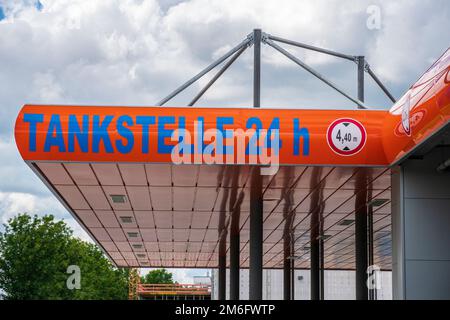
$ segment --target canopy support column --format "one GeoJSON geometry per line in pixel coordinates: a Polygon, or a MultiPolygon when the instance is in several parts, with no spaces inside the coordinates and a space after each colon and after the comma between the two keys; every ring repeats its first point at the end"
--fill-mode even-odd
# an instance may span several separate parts
{"type": "Polygon", "coordinates": [[[356,189],[360,191],[356,195],[355,228],[355,266],[356,270],[355,274],[356,278],[355,285],[356,283],[356,300],[368,300],[368,289],[366,284],[368,263],[368,244],[367,240],[368,236],[367,228],[368,226],[367,221],[368,217],[367,196],[366,174],[361,172],[357,178],[357,184],[356,189]]]}
{"type": "MultiPolygon", "coordinates": [[[[367,220],[368,219],[367,208],[367,198],[366,175],[363,171],[358,175],[357,190],[362,190],[356,195],[355,222],[355,254],[356,300],[368,300],[368,293],[366,283],[366,274],[368,266],[367,220]]],[[[360,101],[364,101],[364,83],[365,61],[364,56],[358,56],[357,59],[358,72],[357,70],[358,80],[357,88],[358,92],[358,98],[360,101]]]]}
{"type": "Polygon", "coordinates": [[[292,277],[291,266],[293,257],[291,257],[291,252],[290,239],[285,237],[284,242],[284,255],[283,276],[283,299],[286,300],[290,300],[292,299],[291,292],[292,291],[291,287],[292,281],[291,277],[292,277]]]}
{"type": "MultiPolygon", "coordinates": [[[[262,180],[260,166],[254,166],[252,172],[251,180],[250,203],[250,257],[249,276],[250,280],[249,297],[252,300],[262,300],[262,265],[263,259],[263,209],[262,186],[262,180]]],[[[260,67],[261,33],[261,29],[255,29],[253,34],[254,46],[254,108],[260,108],[260,67]]]]}
{"type": "Polygon", "coordinates": [[[219,262],[218,283],[218,299],[221,300],[226,300],[226,242],[221,239],[219,246],[219,259],[218,264],[219,262]]]}
{"type": "Polygon", "coordinates": [[[311,231],[311,235],[310,252],[311,255],[310,260],[310,275],[311,279],[310,283],[311,287],[311,300],[320,300],[320,246],[318,237],[316,232],[311,231]]]}
{"type": "Polygon", "coordinates": [[[243,194],[241,194],[238,201],[233,213],[232,218],[230,229],[230,293],[230,300],[239,300],[240,296],[240,222],[240,206],[243,198],[243,194]]]}
{"type": "Polygon", "coordinates": [[[239,278],[240,272],[239,268],[240,258],[240,236],[239,231],[236,233],[230,233],[230,300],[239,300],[239,278]]]}

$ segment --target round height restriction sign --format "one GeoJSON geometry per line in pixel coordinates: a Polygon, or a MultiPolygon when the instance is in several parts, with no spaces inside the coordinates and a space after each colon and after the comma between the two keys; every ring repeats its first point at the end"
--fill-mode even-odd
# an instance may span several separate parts
{"type": "Polygon", "coordinates": [[[327,133],[327,141],[331,149],[336,153],[343,156],[348,156],[353,155],[359,152],[364,146],[366,142],[367,136],[366,131],[362,124],[354,119],[348,118],[336,119],[328,128],[327,133]]]}

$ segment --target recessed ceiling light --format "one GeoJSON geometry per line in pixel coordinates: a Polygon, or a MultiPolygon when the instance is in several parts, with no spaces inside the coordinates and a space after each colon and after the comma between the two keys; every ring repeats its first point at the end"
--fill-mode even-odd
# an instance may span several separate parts
{"type": "Polygon", "coordinates": [[[140,264],[143,265],[147,265],[150,263],[147,261],[140,261],[140,264]]]}
{"type": "Polygon", "coordinates": [[[377,207],[381,206],[390,200],[387,199],[374,199],[367,204],[373,207],[377,207]]]}
{"type": "Polygon", "coordinates": [[[135,255],[139,258],[144,258],[147,256],[145,254],[139,253],[135,255]]]}
{"type": "Polygon", "coordinates": [[[354,224],[354,219],[345,219],[341,220],[338,224],[338,225],[343,226],[347,226],[352,224],[353,222],[354,224]]]}
{"type": "Polygon", "coordinates": [[[132,247],[135,249],[140,249],[144,246],[141,244],[132,244],[132,247]]]}
{"type": "Polygon", "coordinates": [[[120,216],[120,218],[123,224],[124,223],[132,223],[133,221],[132,222],[132,217],[130,216],[120,216]]]}
{"type": "Polygon", "coordinates": [[[128,237],[133,238],[137,238],[138,236],[138,232],[127,232],[128,236],[128,237]]]}
{"type": "Polygon", "coordinates": [[[126,196],[124,195],[110,195],[111,199],[113,203],[125,203],[126,201],[126,196]]]}

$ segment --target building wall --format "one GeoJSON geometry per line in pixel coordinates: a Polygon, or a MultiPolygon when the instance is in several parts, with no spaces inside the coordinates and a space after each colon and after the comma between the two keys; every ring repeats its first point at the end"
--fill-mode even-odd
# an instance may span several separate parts
{"type": "MultiPolygon", "coordinates": [[[[354,271],[337,271],[327,270],[325,273],[325,300],[355,300],[355,275],[354,271]]],[[[283,299],[283,270],[268,270],[263,270],[263,300],[276,299],[283,299]]],[[[295,300],[310,300],[310,270],[295,270],[295,300]]],[[[381,272],[381,288],[378,292],[378,300],[392,300],[392,281],[391,272],[381,272]]],[[[247,300],[249,295],[249,272],[247,268],[240,271],[240,300],[247,300]]],[[[213,299],[217,299],[218,271],[214,269],[213,274],[213,299]]],[[[229,274],[227,269],[227,290],[226,295],[229,300],[229,274]]]]}
{"type": "Polygon", "coordinates": [[[450,158],[450,148],[446,148],[437,148],[422,159],[409,160],[393,171],[392,184],[393,193],[392,198],[393,267],[394,299],[450,299],[450,172],[439,173],[436,169],[440,163],[450,158]]]}

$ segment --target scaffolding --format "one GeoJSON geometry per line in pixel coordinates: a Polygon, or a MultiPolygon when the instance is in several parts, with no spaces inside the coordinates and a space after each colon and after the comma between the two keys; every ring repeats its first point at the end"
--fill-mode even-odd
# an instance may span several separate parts
{"type": "Polygon", "coordinates": [[[176,283],[172,284],[141,284],[139,283],[136,288],[136,293],[137,299],[167,300],[211,300],[211,285],[207,284],[180,284],[176,283]]]}

